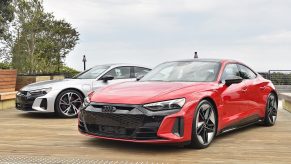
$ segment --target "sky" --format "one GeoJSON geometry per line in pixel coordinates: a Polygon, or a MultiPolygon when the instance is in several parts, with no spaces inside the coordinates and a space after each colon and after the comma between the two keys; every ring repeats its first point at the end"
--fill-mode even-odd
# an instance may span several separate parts
{"type": "Polygon", "coordinates": [[[82,56],[87,55],[87,67],[91,67],[95,65],[113,63],[128,63],[139,64],[151,67],[166,61],[185,59],[191,59],[194,55],[194,51],[198,51],[199,58],[222,58],[238,60],[248,65],[257,71],[267,71],[271,69],[291,69],[291,0],[245,0],[241,1],[227,0],[108,0],[44,0],[44,7],[47,12],[53,12],[57,19],[64,19],[75,27],[80,34],[80,39],[77,46],[68,56],[65,61],[67,65],[78,70],[83,70],[82,56]]]}

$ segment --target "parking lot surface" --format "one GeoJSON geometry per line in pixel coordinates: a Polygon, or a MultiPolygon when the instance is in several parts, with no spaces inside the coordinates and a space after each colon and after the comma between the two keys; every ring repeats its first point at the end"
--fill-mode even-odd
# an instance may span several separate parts
{"type": "Polygon", "coordinates": [[[222,135],[217,137],[209,148],[201,150],[167,145],[150,145],[113,141],[109,141],[89,138],[80,134],[77,129],[77,119],[64,119],[58,118],[53,115],[25,113],[12,109],[0,111],[0,163],[109,163],[141,163],[145,164],[156,163],[244,163],[291,163],[291,113],[281,109],[279,110],[277,124],[273,127],[265,127],[256,125],[222,135]]]}

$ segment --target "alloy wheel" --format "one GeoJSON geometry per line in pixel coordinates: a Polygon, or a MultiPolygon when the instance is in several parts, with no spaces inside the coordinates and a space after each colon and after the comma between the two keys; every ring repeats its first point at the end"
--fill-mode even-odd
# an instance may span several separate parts
{"type": "Polygon", "coordinates": [[[80,96],[77,94],[73,92],[68,92],[61,96],[61,97],[59,101],[59,108],[63,114],[70,117],[70,116],[74,116],[77,115],[78,111],[82,104],[82,100],[80,96]]]}
{"type": "Polygon", "coordinates": [[[199,142],[204,145],[208,145],[213,139],[215,135],[216,131],[216,119],[213,107],[209,104],[204,104],[198,109],[198,113],[196,117],[196,134],[199,142]]]}
{"type": "Polygon", "coordinates": [[[267,119],[269,119],[269,122],[272,124],[274,124],[276,120],[277,116],[277,111],[278,105],[275,97],[273,94],[269,96],[267,107],[267,119]]]}

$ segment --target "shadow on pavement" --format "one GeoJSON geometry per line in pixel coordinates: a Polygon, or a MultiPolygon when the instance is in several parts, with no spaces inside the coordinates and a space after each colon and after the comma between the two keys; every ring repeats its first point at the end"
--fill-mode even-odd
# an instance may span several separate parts
{"type": "Polygon", "coordinates": [[[90,139],[84,142],[85,146],[96,147],[96,149],[98,149],[102,148],[111,149],[121,150],[127,152],[135,153],[139,152],[148,153],[157,153],[161,154],[162,153],[166,153],[177,152],[177,150],[180,152],[184,150],[186,150],[181,146],[177,145],[161,144],[151,144],[137,143],[125,142],[119,141],[115,141],[100,139],[90,139]]]}
{"type": "Polygon", "coordinates": [[[67,118],[62,118],[58,117],[55,113],[18,113],[17,115],[20,117],[31,119],[65,119],[67,118]]]}
{"type": "MultiPolygon", "coordinates": [[[[169,153],[173,152],[173,153],[178,151],[179,153],[185,151],[189,151],[189,149],[199,151],[199,149],[194,149],[188,146],[184,146],[177,144],[153,144],[135,143],[118,141],[114,141],[102,139],[93,139],[95,138],[86,140],[84,144],[89,147],[96,147],[96,149],[102,148],[111,149],[121,150],[123,151],[135,153],[136,152],[150,153],[154,153],[156,152],[160,154],[161,153],[169,153]]],[[[222,134],[216,137],[213,142],[210,146],[215,146],[215,142],[220,140],[221,139],[230,138],[236,136],[234,135],[239,135],[243,133],[251,130],[255,130],[260,128],[264,128],[265,127],[257,124],[256,124],[249,126],[236,130],[225,133],[222,134]]]]}

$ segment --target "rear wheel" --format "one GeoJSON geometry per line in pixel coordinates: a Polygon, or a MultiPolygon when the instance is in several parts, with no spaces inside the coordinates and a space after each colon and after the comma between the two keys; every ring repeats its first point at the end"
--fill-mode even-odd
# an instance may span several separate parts
{"type": "Polygon", "coordinates": [[[278,101],[275,94],[274,93],[270,93],[267,100],[265,116],[264,122],[265,126],[273,126],[275,123],[277,118],[278,102],[278,101]]]}
{"type": "Polygon", "coordinates": [[[206,100],[202,100],[199,104],[197,108],[193,119],[192,136],[191,147],[199,149],[201,149],[205,148],[209,146],[213,140],[216,134],[217,118],[215,111],[215,109],[212,103],[206,100]]]}
{"type": "Polygon", "coordinates": [[[84,97],[83,96],[80,92],[73,90],[65,90],[58,95],[55,102],[55,109],[57,114],[61,117],[67,118],[71,118],[76,117],[81,106],[83,102],[84,97]]]}

